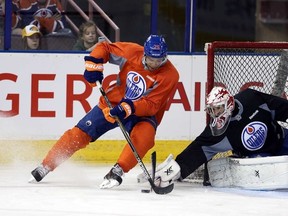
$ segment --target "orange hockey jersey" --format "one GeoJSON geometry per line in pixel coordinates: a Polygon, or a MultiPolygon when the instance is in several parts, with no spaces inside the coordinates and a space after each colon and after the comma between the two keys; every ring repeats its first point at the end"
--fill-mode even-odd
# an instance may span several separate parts
{"type": "MultiPolygon", "coordinates": [[[[97,59],[103,59],[103,64],[108,62],[119,65],[120,70],[118,74],[116,83],[109,86],[106,90],[107,95],[112,104],[117,105],[123,97],[130,99],[134,102],[135,110],[135,115],[140,116],[155,116],[158,124],[159,125],[162,119],[170,93],[175,88],[179,78],[179,74],[177,70],[169,60],[163,65],[156,70],[153,71],[145,70],[142,61],[144,50],[143,46],[134,43],[124,42],[111,43],[103,42],[98,44],[90,54],[93,57],[97,59]]],[[[100,97],[99,106],[101,108],[108,107],[103,97],[100,97]]],[[[105,76],[105,69],[104,71],[104,78],[105,76]]]]}

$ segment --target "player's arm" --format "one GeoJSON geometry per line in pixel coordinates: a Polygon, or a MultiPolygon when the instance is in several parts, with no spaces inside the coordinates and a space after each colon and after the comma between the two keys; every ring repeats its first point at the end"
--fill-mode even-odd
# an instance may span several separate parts
{"type": "Polygon", "coordinates": [[[212,136],[209,126],[207,126],[202,133],[176,157],[176,162],[180,165],[181,169],[181,177],[184,179],[193,172],[199,167],[206,162],[212,159],[213,156],[220,152],[224,152],[232,149],[232,147],[224,133],[222,136],[212,136]]]}
{"type": "Polygon", "coordinates": [[[92,87],[96,86],[96,82],[99,81],[101,84],[103,79],[104,64],[108,62],[110,54],[110,46],[107,42],[103,42],[98,44],[97,45],[93,51],[91,52],[89,56],[85,56],[84,58],[85,62],[85,66],[84,77],[89,83],[92,87]]]}
{"type": "Polygon", "coordinates": [[[102,42],[97,44],[90,54],[93,57],[97,59],[103,58],[103,63],[107,63],[108,62],[120,66],[120,70],[123,65],[124,65],[127,60],[127,59],[131,59],[135,54],[135,52],[139,52],[139,51],[143,52],[143,49],[137,44],[125,42],[121,42],[109,43],[105,41],[102,42]]]}
{"type": "MultiPolygon", "coordinates": [[[[218,141],[219,137],[214,138],[211,134],[209,127],[206,127],[200,136],[199,136],[184,149],[176,158],[176,160],[173,159],[173,155],[169,155],[167,159],[156,167],[155,178],[155,184],[158,184],[162,186],[165,186],[178,179],[184,179],[187,177],[203,164],[211,159],[214,155],[220,151],[226,150],[223,146],[225,147],[225,137],[219,138],[222,140],[218,141]]],[[[145,182],[144,174],[140,174],[137,176],[138,182],[145,182]]]]}

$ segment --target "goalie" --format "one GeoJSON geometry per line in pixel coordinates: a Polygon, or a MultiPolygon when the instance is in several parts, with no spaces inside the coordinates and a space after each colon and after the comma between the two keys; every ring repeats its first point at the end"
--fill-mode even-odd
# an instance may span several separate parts
{"type": "MultiPolygon", "coordinates": [[[[156,168],[156,180],[161,184],[167,184],[176,179],[181,180],[187,177],[203,164],[209,161],[208,165],[208,169],[212,186],[221,187],[239,187],[249,189],[271,189],[288,188],[288,156],[282,156],[288,154],[288,130],[280,126],[277,121],[287,122],[288,116],[288,100],[251,89],[247,89],[237,94],[233,97],[226,88],[218,87],[214,87],[206,99],[206,111],[210,116],[210,122],[199,136],[185,149],[174,160],[172,154],[156,168]],[[228,157],[220,159],[211,160],[218,152],[223,152],[231,150],[235,157],[228,157]]],[[[144,175],[138,175],[139,182],[144,175]]]]}

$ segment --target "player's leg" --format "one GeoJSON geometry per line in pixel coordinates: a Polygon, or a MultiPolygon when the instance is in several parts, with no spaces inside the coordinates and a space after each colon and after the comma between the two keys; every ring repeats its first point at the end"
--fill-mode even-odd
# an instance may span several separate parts
{"type": "Polygon", "coordinates": [[[45,167],[50,167],[48,168],[52,171],[62,163],[72,156],[74,153],[80,149],[85,148],[89,143],[91,139],[91,137],[86,133],[77,127],[73,127],[73,128],[66,131],[54,145],[52,148],[48,153],[44,159],[42,163],[45,167]]]}
{"type": "MultiPolygon", "coordinates": [[[[117,162],[107,175],[104,177],[104,181],[100,186],[100,188],[111,188],[117,186],[121,184],[123,175],[137,165],[137,161],[129,145],[126,144],[117,161],[117,162]]],[[[133,128],[130,134],[130,137],[135,148],[141,159],[142,159],[149,150],[154,146],[155,140],[155,135],[156,131],[150,122],[145,121],[141,121],[136,124],[133,128]]]]}
{"type": "Polygon", "coordinates": [[[42,164],[35,169],[31,173],[33,177],[31,180],[41,181],[49,172],[54,170],[58,166],[69,158],[77,151],[84,148],[88,145],[90,141],[94,141],[106,132],[111,129],[116,127],[118,125],[107,122],[100,108],[96,106],[83,118],[79,122],[76,126],[71,129],[66,131],[54,145],[48,153],[42,162],[42,164]]]}
{"type": "MultiPolygon", "coordinates": [[[[154,146],[155,142],[155,133],[156,133],[155,129],[149,122],[143,121],[135,125],[135,126],[131,132],[130,136],[133,143],[141,159],[145,156],[148,151],[154,146]]],[[[129,145],[127,144],[126,144],[117,162],[122,168],[125,173],[129,172],[129,171],[137,165],[137,161],[129,145]]]]}
{"type": "Polygon", "coordinates": [[[50,151],[48,153],[42,162],[40,166],[39,166],[31,172],[32,176],[31,183],[35,180],[38,182],[42,180],[50,171],[52,171],[63,162],[69,158],[78,150],[87,146],[91,138],[88,134],[84,132],[80,129],[76,127],[73,127],[73,128],[66,131],[54,145],[50,151]]]}
{"type": "Polygon", "coordinates": [[[36,180],[38,182],[42,180],[50,171],[52,171],[63,162],[69,158],[78,150],[87,146],[91,138],[89,135],[77,127],[73,127],[73,128],[66,131],[54,145],[48,153],[40,165],[31,172],[32,176],[32,178],[28,181],[33,182],[36,180]]]}
{"type": "Polygon", "coordinates": [[[288,156],[273,156],[271,157],[241,158],[234,158],[226,157],[209,161],[208,165],[208,169],[210,178],[211,185],[214,187],[233,187],[254,190],[270,190],[287,189],[288,167],[288,156]]]}

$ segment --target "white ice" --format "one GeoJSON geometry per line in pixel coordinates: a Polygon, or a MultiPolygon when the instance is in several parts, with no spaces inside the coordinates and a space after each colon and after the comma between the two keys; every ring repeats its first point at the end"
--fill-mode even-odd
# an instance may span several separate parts
{"type": "Polygon", "coordinates": [[[110,189],[99,189],[99,185],[111,166],[105,165],[82,164],[67,162],[63,164],[44,178],[42,182],[34,184],[28,183],[30,176],[30,172],[39,164],[23,162],[19,163],[0,165],[0,216],[59,216],[89,216],[93,215],[102,216],[184,216],[231,216],[229,215],[238,216],[288,216],[288,210],[287,206],[288,198],[288,191],[247,191],[239,189],[218,189],[209,187],[205,187],[199,184],[183,183],[175,183],[175,188],[170,194],[162,195],[158,195],[154,193],[141,193],[141,189],[150,189],[148,184],[140,184],[136,182],[136,175],[142,171],[138,166],[125,175],[122,185],[116,188],[110,189]]]}

